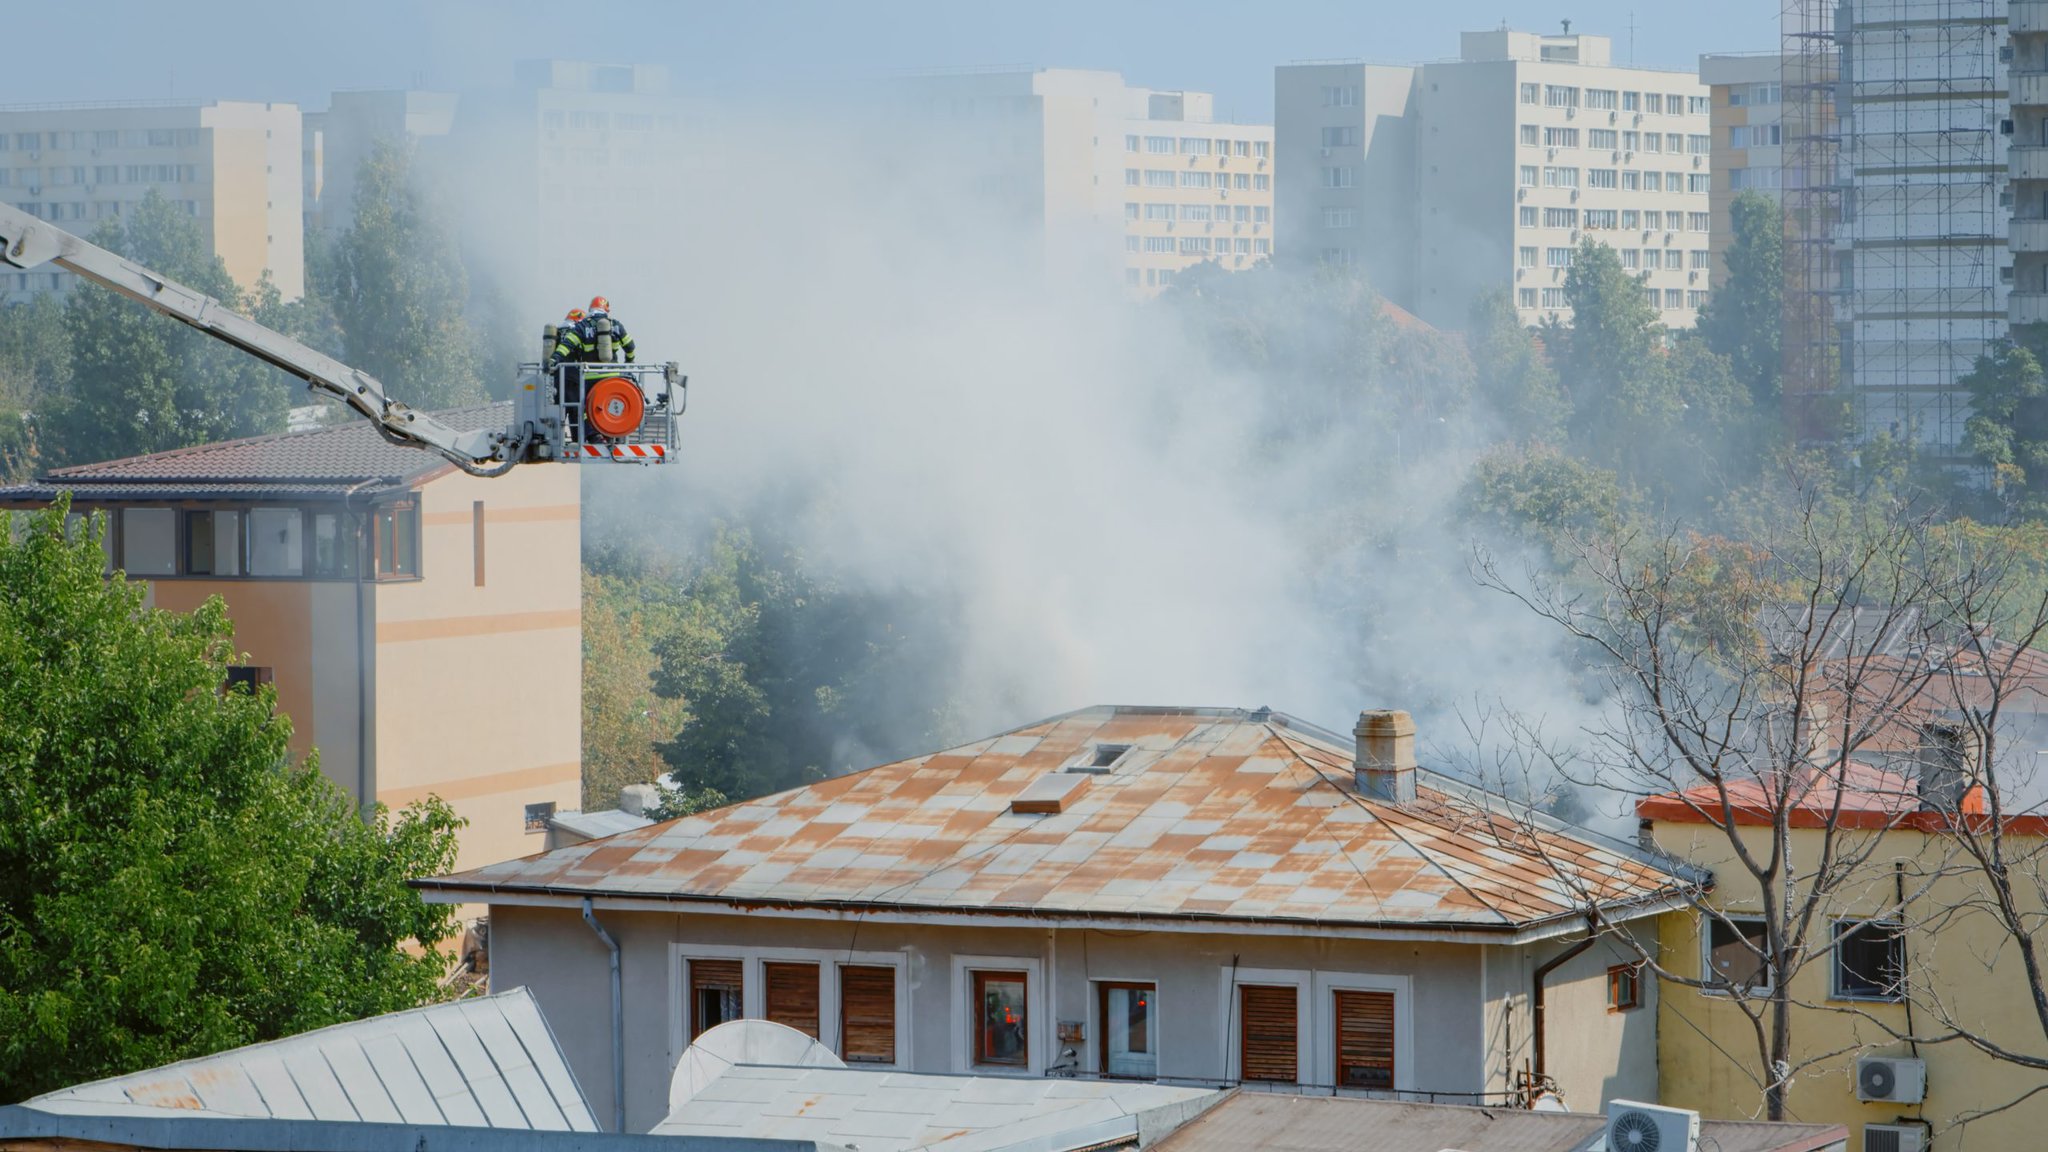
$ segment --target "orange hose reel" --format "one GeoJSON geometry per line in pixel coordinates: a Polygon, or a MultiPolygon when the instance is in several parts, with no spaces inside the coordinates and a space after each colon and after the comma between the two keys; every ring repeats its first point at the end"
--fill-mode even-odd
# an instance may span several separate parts
{"type": "Polygon", "coordinates": [[[641,426],[644,416],[644,399],[638,387],[625,377],[608,377],[589,385],[586,391],[584,410],[586,421],[599,432],[610,437],[627,437],[641,426]]]}

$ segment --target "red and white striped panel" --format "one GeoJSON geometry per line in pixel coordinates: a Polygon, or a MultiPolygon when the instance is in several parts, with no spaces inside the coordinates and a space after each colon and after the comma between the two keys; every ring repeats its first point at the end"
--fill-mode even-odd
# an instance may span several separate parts
{"type": "Polygon", "coordinates": [[[583,446],[583,454],[588,457],[607,457],[623,460],[665,460],[665,445],[616,445],[608,447],[587,444],[583,446]]]}

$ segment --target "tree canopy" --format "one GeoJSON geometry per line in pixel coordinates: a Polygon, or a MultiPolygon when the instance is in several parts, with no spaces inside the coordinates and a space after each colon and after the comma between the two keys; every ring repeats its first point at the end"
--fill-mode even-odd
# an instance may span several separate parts
{"type": "Polygon", "coordinates": [[[143,586],[104,576],[99,522],[67,521],[63,506],[33,515],[0,516],[0,773],[0,1100],[10,1101],[55,1088],[418,1004],[433,996],[446,960],[433,948],[452,931],[452,909],[423,903],[406,881],[453,867],[457,818],[441,801],[421,802],[393,818],[380,807],[366,821],[312,760],[291,764],[289,719],[275,712],[273,691],[222,690],[234,636],[218,597],[189,615],[146,607],[143,586]]]}
{"type": "Polygon", "coordinates": [[[1780,395],[1783,264],[1783,212],[1779,202],[1757,191],[1744,191],[1730,203],[1731,238],[1724,256],[1725,274],[1698,315],[1697,326],[1709,349],[1727,358],[1736,379],[1746,387],[1757,406],[1776,405],[1780,395]]]}

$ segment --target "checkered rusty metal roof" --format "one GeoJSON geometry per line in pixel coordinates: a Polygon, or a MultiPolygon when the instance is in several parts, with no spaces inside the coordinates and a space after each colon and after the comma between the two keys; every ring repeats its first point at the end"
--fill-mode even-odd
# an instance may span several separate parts
{"type": "Polygon", "coordinates": [[[1269,710],[1096,707],[1049,719],[989,739],[606,838],[417,884],[442,899],[511,901],[516,894],[1057,918],[1292,923],[1308,926],[1513,932],[1541,921],[1576,920],[1595,899],[1616,915],[1664,906],[1690,888],[1691,875],[1626,845],[1537,817],[1504,800],[1423,771],[1415,803],[1388,804],[1361,796],[1353,780],[1351,741],[1269,710]],[[1014,813],[1011,803],[1047,775],[1080,770],[1090,779],[1049,814],[1014,813]]]}
{"type": "MultiPolygon", "coordinates": [[[[198,445],[169,451],[53,470],[31,483],[0,489],[0,503],[43,504],[68,491],[76,501],[134,502],[159,499],[280,500],[327,498],[407,487],[450,467],[438,454],[385,441],[372,424],[351,415],[348,422],[331,427],[198,445]]],[[[434,416],[461,431],[494,427],[510,420],[510,404],[493,404],[437,412],[434,416]]]]}
{"type": "Polygon", "coordinates": [[[40,1112],[115,1117],[161,1115],[425,1125],[589,1133],[599,1129],[560,1049],[529,991],[519,988],[489,996],[374,1017],[46,1094],[25,1102],[40,1112]]]}

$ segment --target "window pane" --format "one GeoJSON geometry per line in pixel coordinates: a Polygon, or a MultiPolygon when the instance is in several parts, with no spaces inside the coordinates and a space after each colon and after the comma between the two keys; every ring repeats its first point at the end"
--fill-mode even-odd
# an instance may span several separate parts
{"type": "Polygon", "coordinates": [[[213,515],[209,512],[186,512],[186,570],[188,574],[204,575],[213,573],[215,548],[213,515]]]}
{"type": "Polygon", "coordinates": [[[1761,920],[1735,919],[1733,925],[1718,919],[1710,920],[1709,966],[1708,979],[1720,981],[1735,987],[1757,990],[1767,987],[1766,973],[1761,952],[1766,946],[1767,933],[1761,920]]]}
{"type": "Polygon", "coordinates": [[[693,960],[688,961],[690,988],[690,1036],[692,1040],[709,1028],[742,1017],[742,962],[738,960],[693,960]]]}
{"type": "Polygon", "coordinates": [[[819,1036],[819,966],[811,963],[765,963],[764,970],[766,1019],[800,1031],[815,1039],[819,1036]]]}
{"type": "Polygon", "coordinates": [[[1394,1084],[1394,994],[1390,992],[1336,991],[1337,1081],[1338,1086],[1392,1091],[1394,1084]]]}
{"type": "Polygon", "coordinates": [[[311,518],[312,564],[314,574],[321,576],[351,576],[355,575],[357,551],[354,517],[336,513],[314,513],[311,518]]]}
{"type": "Polygon", "coordinates": [[[1028,1040],[1024,974],[1015,972],[976,972],[974,976],[974,994],[978,1010],[976,1060],[981,1063],[1012,1065],[1028,1064],[1028,1040]]]}
{"type": "Polygon", "coordinates": [[[122,567],[128,574],[139,576],[173,575],[176,571],[175,560],[176,511],[166,508],[129,508],[122,511],[122,567]]]}
{"type": "Polygon", "coordinates": [[[1100,1015],[1103,1038],[1103,1071],[1109,1076],[1151,1078],[1157,1076],[1157,1060],[1153,1021],[1154,986],[1109,984],[1102,987],[1100,1015]]]}
{"type": "Polygon", "coordinates": [[[1838,924],[1836,990],[1839,995],[1850,997],[1897,999],[1901,995],[1904,976],[1904,958],[1903,941],[1895,926],[1879,923],[1838,924]]]}
{"type": "Polygon", "coordinates": [[[842,1026],[841,1031],[842,1058],[851,1063],[895,1063],[895,972],[891,967],[847,966],[840,969],[842,1026]]]}
{"type": "Polygon", "coordinates": [[[1297,1063],[1297,1007],[1296,988],[1289,987],[1241,986],[1240,990],[1241,1044],[1241,1078],[1248,1081],[1298,1082],[1297,1063]]]}
{"type": "Polygon", "coordinates": [[[259,508],[249,512],[249,571],[254,576],[303,576],[304,564],[301,515],[298,509],[259,508]]]}
{"type": "Polygon", "coordinates": [[[213,558],[213,574],[223,576],[238,576],[242,574],[241,524],[242,514],[238,512],[219,511],[212,513],[214,551],[213,558]]]}

